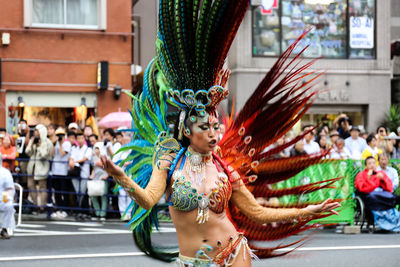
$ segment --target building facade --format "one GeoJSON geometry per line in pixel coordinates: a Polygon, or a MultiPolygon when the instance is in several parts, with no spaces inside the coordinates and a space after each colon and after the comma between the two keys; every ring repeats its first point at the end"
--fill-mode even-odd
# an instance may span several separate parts
{"type": "Polygon", "coordinates": [[[80,112],[76,107],[86,106],[88,115],[92,114],[100,118],[112,111],[126,111],[130,106],[130,100],[120,89],[132,90],[132,80],[131,69],[133,61],[132,1],[122,0],[56,0],[52,1],[36,0],[20,0],[16,1],[0,0],[0,56],[1,62],[0,127],[8,124],[16,109],[30,124],[39,123],[38,113],[49,117],[52,122],[60,123],[64,118],[67,123],[83,114],[68,114],[63,118],[63,112],[80,112]]]}
{"type": "MultiPolygon", "coordinates": [[[[310,45],[305,54],[306,59],[320,58],[309,71],[320,71],[325,72],[314,88],[321,91],[310,110],[302,120],[302,123],[316,123],[323,120],[331,123],[340,113],[346,113],[355,125],[363,126],[367,132],[375,131],[377,126],[381,123],[391,104],[391,80],[393,76],[393,61],[390,56],[390,41],[399,38],[399,1],[355,0],[274,0],[268,1],[252,0],[249,8],[228,56],[228,65],[232,72],[228,87],[231,92],[230,105],[225,105],[227,109],[235,100],[235,108],[240,109],[281,53],[307,28],[312,29],[301,46],[310,45]],[[262,4],[271,5],[262,9],[262,4]]],[[[141,43],[146,47],[140,55],[142,59],[141,64],[145,66],[154,55],[154,45],[157,14],[157,0],[139,0],[133,11],[141,20],[141,43]],[[149,34],[144,37],[144,32],[149,34]]]]}
{"type": "Polygon", "coordinates": [[[264,9],[260,6],[261,2],[253,0],[237,36],[235,43],[230,52],[229,63],[232,73],[229,86],[234,93],[238,109],[242,106],[280,54],[301,34],[304,29],[311,29],[300,47],[309,46],[304,55],[306,59],[320,58],[309,71],[319,70],[324,72],[315,88],[321,91],[307,115],[302,119],[302,123],[315,123],[325,120],[331,123],[338,114],[345,113],[349,116],[353,124],[364,126],[366,131],[375,131],[389,109],[391,101],[390,85],[391,73],[390,46],[390,35],[391,5],[390,1],[381,1],[369,0],[304,0],[294,1],[290,0],[272,1],[277,2],[275,6],[264,9]]]}

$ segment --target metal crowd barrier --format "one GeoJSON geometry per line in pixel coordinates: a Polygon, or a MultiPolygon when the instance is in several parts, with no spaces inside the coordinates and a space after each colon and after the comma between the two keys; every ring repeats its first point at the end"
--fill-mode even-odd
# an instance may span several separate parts
{"type": "MultiPolygon", "coordinates": [[[[311,166],[290,179],[289,180],[272,185],[273,189],[289,188],[332,178],[344,177],[333,184],[335,188],[329,188],[303,195],[299,197],[293,196],[286,196],[278,199],[280,204],[290,205],[291,203],[308,202],[317,202],[328,198],[337,199],[342,199],[342,209],[338,216],[331,216],[318,221],[322,223],[341,223],[354,224],[354,210],[355,206],[354,199],[354,182],[356,174],[364,168],[362,161],[348,160],[328,160],[316,165],[311,166]]],[[[31,204],[23,203],[22,209],[27,208],[37,209],[41,207],[46,208],[48,218],[50,218],[52,211],[59,209],[71,212],[83,212],[90,213],[94,210],[91,206],[83,208],[78,206],[57,206],[53,200],[53,194],[57,193],[67,195],[88,197],[87,192],[76,192],[69,190],[53,190],[52,185],[54,179],[60,179],[59,175],[55,178],[49,174],[46,192],[48,193],[48,201],[47,205],[37,206],[31,204]]],[[[109,189],[109,193],[105,195],[108,199],[108,207],[106,211],[108,215],[119,214],[119,210],[109,208],[110,199],[118,197],[115,190],[112,194],[109,189]]],[[[29,175],[21,173],[13,173],[14,179],[21,184],[22,178],[29,175]]],[[[400,160],[390,160],[390,164],[400,173],[400,160]]],[[[90,180],[87,178],[66,176],[62,179],[79,179],[79,183],[83,180],[90,180]]],[[[25,195],[31,191],[26,187],[23,191],[25,195]]],[[[160,209],[166,209],[166,204],[156,207],[160,209]]],[[[113,178],[108,178],[109,183],[113,185],[113,178]]],[[[29,161],[29,159],[17,159],[19,162],[24,161],[29,161]]],[[[400,195],[400,186],[395,193],[400,195]]]]}
{"type": "MultiPolygon", "coordinates": [[[[27,178],[34,175],[20,172],[13,172],[14,181],[24,185],[24,189],[20,193],[19,201],[22,203],[22,208],[20,207],[18,212],[20,213],[28,210],[39,211],[40,208],[44,208],[49,220],[53,211],[62,210],[68,212],[70,216],[73,213],[79,213],[92,214],[94,209],[87,200],[88,205],[87,207],[73,206],[70,205],[66,206],[58,206],[55,202],[55,194],[61,194],[69,197],[68,202],[69,202],[71,198],[77,202],[76,197],[81,195],[83,199],[90,199],[86,191],[81,193],[80,182],[90,180],[89,178],[85,178],[73,176],[65,176],[51,175],[51,168],[47,177],[47,186],[46,190],[30,190],[27,186],[27,178]],[[33,191],[37,193],[44,192],[48,192],[47,203],[39,205],[27,202],[29,193],[33,191]],[[53,189],[54,181],[58,179],[62,179],[69,180],[68,187],[61,190],[57,190],[53,189]],[[79,190],[76,192],[71,181],[75,179],[79,181],[79,190]]],[[[118,198],[118,193],[116,189],[112,190],[111,185],[114,185],[113,179],[110,176],[107,180],[109,184],[108,194],[103,195],[107,197],[107,208],[105,211],[108,217],[112,216],[119,217],[120,212],[118,208],[116,209],[110,207],[110,203],[114,204],[114,206],[117,206],[118,198]],[[114,215],[118,214],[118,216],[114,215]]],[[[21,162],[29,162],[30,158],[15,158],[19,166],[21,162]]],[[[50,166],[51,167],[54,161],[49,160],[50,166]]],[[[68,162],[57,161],[67,164],[68,162]]],[[[126,196],[124,197],[127,199],[130,197],[126,196]]]]}

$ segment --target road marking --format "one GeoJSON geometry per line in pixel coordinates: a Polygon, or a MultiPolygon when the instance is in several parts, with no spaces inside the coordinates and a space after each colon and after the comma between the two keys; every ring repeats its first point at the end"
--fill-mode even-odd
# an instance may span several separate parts
{"type": "Polygon", "coordinates": [[[130,233],[133,231],[127,230],[112,229],[100,228],[78,228],[79,231],[88,232],[86,231],[91,231],[101,233],[106,232],[123,233],[130,233]]]}
{"type": "Polygon", "coordinates": [[[35,260],[44,260],[59,259],[63,259],[84,258],[88,258],[109,257],[113,257],[134,256],[143,256],[146,254],[142,252],[129,252],[127,253],[115,253],[93,254],[82,254],[60,255],[51,255],[35,256],[13,257],[2,257],[1,256],[0,261],[16,261],[35,260]]]}
{"type": "MultiPolygon", "coordinates": [[[[334,250],[356,250],[375,249],[387,249],[400,248],[400,245],[372,245],[370,246],[345,246],[325,247],[302,247],[295,249],[298,251],[315,251],[334,250]]],[[[276,250],[278,251],[289,251],[294,249],[292,248],[283,248],[281,249],[276,250]]]]}
{"type": "MultiPolygon", "coordinates": [[[[14,237],[23,237],[46,236],[69,236],[92,235],[96,235],[119,234],[129,234],[132,232],[129,230],[110,229],[92,228],[80,228],[76,231],[73,232],[69,231],[56,231],[42,230],[24,229],[16,228],[14,232],[14,237]],[[82,229],[84,231],[78,231],[82,229]]],[[[159,232],[154,230],[153,234],[162,233],[171,233],[176,232],[176,228],[163,228],[161,227],[159,232]]]]}
{"type": "MultiPolygon", "coordinates": [[[[34,256],[12,257],[1,257],[0,262],[5,261],[14,261],[37,260],[43,260],[62,259],[85,258],[111,257],[138,256],[143,256],[146,254],[142,252],[127,252],[125,253],[113,253],[91,254],[81,254],[59,255],[50,255],[34,256]]],[[[349,246],[327,247],[308,247],[298,248],[297,251],[311,251],[332,250],[352,250],[375,249],[389,249],[400,248],[400,245],[376,245],[374,246],[349,246]]],[[[286,251],[291,249],[280,249],[280,251],[286,251]]]]}
{"type": "Polygon", "coordinates": [[[51,222],[47,222],[47,224],[64,225],[76,226],[93,227],[99,227],[104,225],[102,223],[94,222],[86,222],[88,223],[81,222],[83,223],[77,222],[59,221],[49,221],[51,222]]]}
{"type": "Polygon", "coordinates": [[[19,229],[20,227],[25,228],[43,228],[47,227],[45,225],[35,224],[22,224],[18,225],[19,229]]]}

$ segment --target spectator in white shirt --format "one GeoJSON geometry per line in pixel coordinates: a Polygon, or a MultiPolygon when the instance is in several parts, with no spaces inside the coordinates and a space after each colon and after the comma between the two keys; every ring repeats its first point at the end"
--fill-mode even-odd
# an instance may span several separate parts
{"type": "Polygon", "coordinates": [[[362,153],[367,146],[367,144],[365,140],[359,136],[360,134],[360,129],[356,126],[352,126],[350,133],[351,136],[345,139],[345,148],[349,151],[351,155],[351,159],[356,160],[361,160],[361,157],[362,153]]]}
{"type": "MultiPolygon", "coordinates": [[[[119,191],[118,200],[118,205],[121,216],[122,221],[128,221],[131,219],[131,215],[132,207],[128,210],[127,209],[132,201],[128,194],[126,192],[122,187],[120,187],[118,193],[119,191]]],[[[125,160],[129,155],[131,151],[132,150],[127,150],[122,152],[115,155],[114,157],[118,156],[118,160],[117,163],[122,163],[121,161],[125,160]]],[[[131,140],[130,136],[129,136],[125,134],[122,139],[122,145],[128,145],[131,140]]],[[[131,163],[128,161],[123,164],[123,168],[124,168],[131,163]]]]}
{"type": "Polygon", "coordinates": [[[51,156],[54,156],[51,169],[51,183],[52,187],[56,190],[55,194],[55,203],[57,207],[59,207],[57,211],[52,214],[52,218],[64,218],[68,216],[65,210],[69,203],[69,194],[66,192],[70,191],[71,183],[69,179],[67,179],[68,171],[68,163],[71,152],[72,145],[69,141],[65,140],[65,130],[59,126],[55,132],[55,136],[58,138],[51,152],[51,156]],[[62,191],[66,193],[59,193],[56,191],[62,191]]]}
{"type": "Polygon", "coordinates": [[[7,231],[7,227],[13,229],[15,226],[15,220],[14,216],[15,210],[13,204],[14,192],[15,194],[14,184],[12,176],[9,170],[1,166],[1,154],[0,156],[0,198],[1,196],[0,203],[0,210],[3,214],[1,225],[1,229],[0,236],[1,239],[10,239],[10,235],[7,231]]]}
{"type": "Polygon", "coordinates": [[[396,190],[399,185],[399,177],[397,171],[392,167],[388,166],[389,160],[389,156],[387,153],[383,153],[378,155],[379,163],[379,167],[378,165],[377,170],[382,171],[384,171],[388,177],[389,177],[392,182],[393,186],[393,192],[396,190]]]}
{"type": "Polygon", "coordinates": [[[92,150],[85,143],[85,138],[83,133],[79,133],[75,136],[77,136],[77,140],[78,146],[73,148],[71,154],[70,161],[69,159],[70,167],[80,167],[80,177],[76,178],[72,178],[72,183],[77,194],[77,203],[80,208],[83,208],[83,194],[85,194],[87,189],[87,181],[90,175],[90,164],[92,157],[92,150]]]}
{"type": "Polygon", "coordinates": [[[342,160],[349,159],[351,156],[350,152],[348,150],[345,146],[345,143],[343,139],[341,138],[339,138],[336,142],[333,149],[330,153],[329,158],[331,159],[335,159],[342,160]]]}
{"type": "Polygon", "coordinates": [[[306,126],[303,128],[303,132],[311,131],[305,135],[304,138],[304,150],[305,150],[307,154],[312,154],[319,153],[320,151],[320,146],[314,141],[314,137],[315,135],[314,130],[310,131],[313,127],[314,126],[306,126]]]}
{"type": "Polygon", "coordinates": [[[108,128],[103,131],[103,140],[102,140],[104,143],[102,154],[104,154],[111,158],[112,158],[115,153],[121,148],[121,144],[119,142],[115,142],[114,144],[115,135],[116,136],[114,131],[112,128],[108,128]]]}

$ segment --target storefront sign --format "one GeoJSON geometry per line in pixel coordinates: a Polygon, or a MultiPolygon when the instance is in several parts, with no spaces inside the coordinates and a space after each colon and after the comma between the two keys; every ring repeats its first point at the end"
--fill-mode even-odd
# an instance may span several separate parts
{"type": "Polygon", "coordinates": [[[350,17],[350,47],[354,49],[370,49],[374,48],[374,19],[367,17],[350,17]]]}
{"type": "Polygon", "coordinates": [[[275,9],[279,8],[278,1],[279,0],[252,0],[250,5],[259,6],[261,7],[261,13],[264,14],[272,14],[273,9],[275,9]]]}
{"type": "Polygon", "coordinates": [[[317,94],[318,102],[322,102],[337,103],[349,102],[350,100],[350,96],[348,92],[348,91],[341,89],[343,90],[333,90],[325,92],[320,92],[322,93],[317,94]]]}

